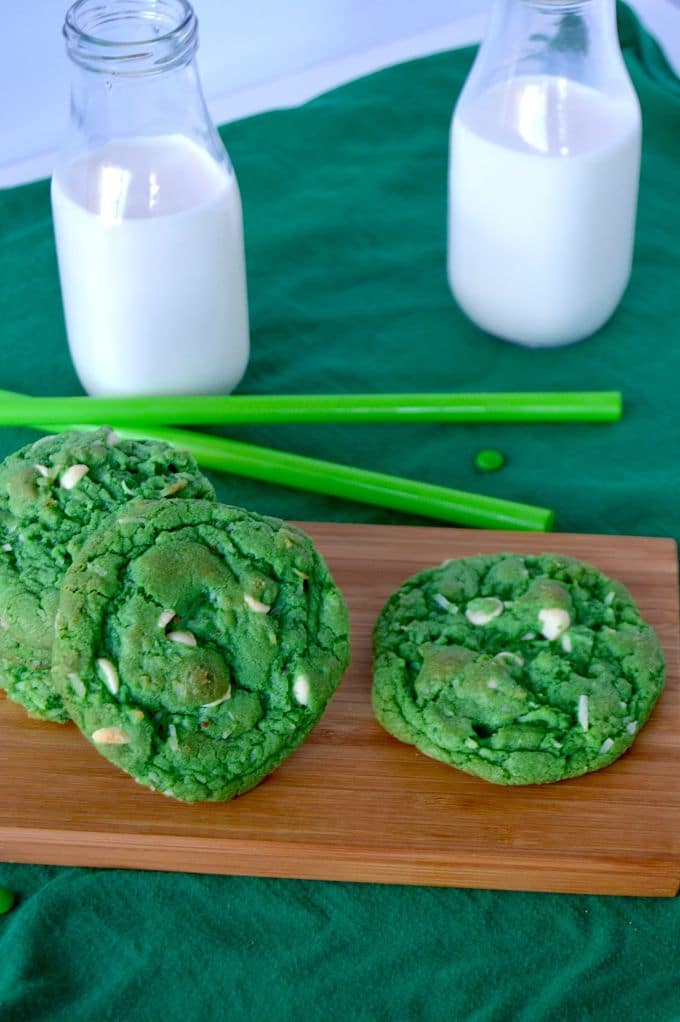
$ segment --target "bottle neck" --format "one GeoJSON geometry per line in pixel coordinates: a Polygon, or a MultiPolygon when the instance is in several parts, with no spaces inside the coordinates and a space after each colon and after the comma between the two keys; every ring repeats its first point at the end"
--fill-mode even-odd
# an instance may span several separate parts
{"type": "Polygon", "coordinates": [[[88,148],[94,148],[114,138],[178,134],[206,136],[213,130],[208,118],[194,61],[150,76],[122,76],[101,74],[79,65],[73,67],[71,77],[71,124],[87,141],[88,148]]]}
{"type": "Polygon", "coordinates": [[[197,18],[187,0],[127,0],[122,4],[113,0],[78,0],[67,13],[64,29],[67,51],[72,63],[71,88],[71,128],[62,153],[62,162],[83,149],[97,149],[114,139],[183,134],[199,144],[221,163],[228,163],[226,154],[207,112],[195,61],[198,38],[197,18]]]}
{"type": "Polygon", "coordinates": [[[76,65],[93,73],[109,77],[138,79],[159,76],[191,62],[198,45],[198,23],[194,12],[187,0],[127,0],[123,6],[111,0],[78,0],[67,12],[63,30],[68,55],[76,65]]]}
{"type": "Polygon", "coordinates": [[[550,76],[563,77],[613,94],[618,90],[628,92],[631,88],[621,53],[616,27],[616,0],[494,0],[485,35],[475,67],[476,77],[483,77],[490,85],[513,77],[550,76]]]}

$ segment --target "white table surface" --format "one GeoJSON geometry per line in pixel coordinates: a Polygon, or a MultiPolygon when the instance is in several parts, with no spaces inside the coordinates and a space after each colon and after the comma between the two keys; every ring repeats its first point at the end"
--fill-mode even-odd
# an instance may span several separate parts
{"type": "MultiPolygon", "coordinates": [[[[203,0],[193,0],[200,22],[199,66],[210,113],[218,124],[269,109],[296,105],[332,87],[395,63],[480,40],[490,0],[363,0],[203,0]]],[[[68,106],[69,68],[60,31],[67,4],[62,0],[4,0],[11,10],[4,10],[3,61],[0,67],[0,188],[48,176],[65,126],[68,106]]],[[[669,59],[680,74],[680,0],[631,0],[642,21],[664,46],[669,59]]]]}

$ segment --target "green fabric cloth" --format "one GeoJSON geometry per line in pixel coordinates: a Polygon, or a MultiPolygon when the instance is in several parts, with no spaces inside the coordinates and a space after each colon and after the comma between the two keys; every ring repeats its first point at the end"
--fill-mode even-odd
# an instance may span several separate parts
{"type": "MultiPolygon", "coordinates": [[[[557,508],[558,530],[679,536],[680,475],[670,468],[680,437],[677,392],[680,368],[679,240],[680,85],[656,44],[622,7],[619,23],[626,59],[643,107],[644,147],[635,266],[629,290],[611,322],[594,339],[557,351],[528,351],[491,339],[465,321],[450,299],[445,278],[445,190],[449,115],[474,54],[470,48],[410,62],[337,89],[297,110],[275,112],[230,125],[223,133],[240,178],[246,223],[253,352],[243,392],[622,388],[626,402],[625,420],[617,425],[489,426],[264,427],[233,430],[233,435],[274,446],[557,508]],[[476,472],[473,455],[486,446],[502,449],[508,464],[495,475],[476,472]]],[[[670,1022],[679,1019],[680,901],[411,888],[0,864],[0,883],[18,892],[18,906],[0,920],[0,1018],[5,1022],[162,1019],[166,1022],[220,1019],[461,1019],[482,1022],[607,1019],[670,1022]]],[[[33,393],[79,393],[65,345],[46,182],[0,194],[0,326],[4,356],[0,386],[33,393]]],[[[234,478],[215,478],[220,497],[261,511],[299,518],[406,523],[413,518],[234,478]]],[[[6,429],[0,435],[1,455],[32,439],[32,432],[6,429]]]]}

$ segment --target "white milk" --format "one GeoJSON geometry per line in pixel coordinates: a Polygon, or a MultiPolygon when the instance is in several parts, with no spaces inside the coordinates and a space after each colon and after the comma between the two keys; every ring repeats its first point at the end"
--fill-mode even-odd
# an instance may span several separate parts
{"type": "Polygon", "coordinates": [[[631,272],[640,152],[640,121],[637,103],[629,97],[617,102],[568,79],[527,77],[508,86],[492,88],[463,106],[452,122],[449,194],[449,279],[453,293],[465,313],[479,326],[497,336],[531,346],[556,345],[582,339],[601,327],[618,305],[631,272]]]}
{"type": "Polygon", "coordinates": [[[113,142],[56,170],[52,183],[52,206],[65,316],[71,356],[85,390],[96,395],[230,392],[242,378],[250,353],[241,203],[235,176],[185,136],[171,135],[113,142]]]}

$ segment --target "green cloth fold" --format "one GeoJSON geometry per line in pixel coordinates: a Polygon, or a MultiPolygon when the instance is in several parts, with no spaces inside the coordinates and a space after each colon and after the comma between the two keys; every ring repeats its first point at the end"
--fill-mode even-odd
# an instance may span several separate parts
{"type": "MultiPolygon", "coordinates": [[[[464,319],[451,300],[445,280],[445,201],[448,129],[452,107],[474,55],[468,48],[396,66],[328,93],[299,109],[267,113],[222,129],[240,181],[245,211],[253,352],[243,392],[562,389],[622,389],[625,401],[624,421],[610,425],[263,427],[228,431],[241,439],[556,508],[558,530],[679,536],[680,475],[673,466],[680,439],[677,391],[680,378],[680,202],[680,84],[658,47],[626,7],[618,12],[625,57],[641,102],[644,122],[643,160],[634,271],[629,288],[612,321],[590,341],[555,351],[527,351],[487,337],[464,319]],[[474,469],[474,454],[488,446],[504,451],[504,470],[484,476],[474,469]]],[[[244,1019],[460,1019],[475,1022],[600,1020],[670,1022],[679,1018],[680,902],[396,887],[0,865],[0,883],[17,891],[18,905],[0,920],[0,1016],[2,1022],[244,1019]]],[[[0,325],[3,388],[38,394],[80,393],[65,344],[46,181],[0,193],[0,325]]],[[[404,523],[415,518],[224,476],[215,480],[220,498],[286,517],[404,523]]],[[[26,429],[0,431],[2,456],[36,436],[26,429]]]]}

